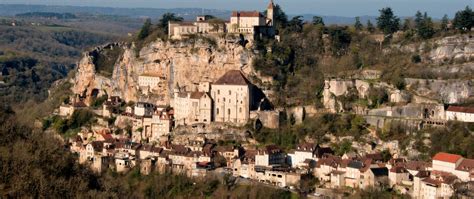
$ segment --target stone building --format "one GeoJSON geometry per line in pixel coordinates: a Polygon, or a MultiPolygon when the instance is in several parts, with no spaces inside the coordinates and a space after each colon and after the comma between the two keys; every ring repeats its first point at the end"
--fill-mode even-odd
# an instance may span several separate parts
{"type": "Polygon", "coordinates": [[[234,33],[254,34],[257,27],[273,27],[274,9],[274,4],[272,0],[267,7],[267,16],[266,16],[258,11],[233,11],[230,19],[230,23],[228,24],[228,28],[229,32],[234,33]]]}
{"type": "Polygon", "coordinates": [[[159,86],[159,84],[162,78],[157,74],[146,73],[141,75],[138,78],[138,85],[141,87],[147,87],[152,90],[159,86]]]}
{"type": "Polygon", "coordinates": [[[193,92],[175,92],[174,96],[175,118],[176,124],[182,124],[205,123],[210,123],[212,119],[212,100],[208,93],[204,92],[195,91],[193,92]]]}
{"type": "Polygon", "coordinates": [[[464,122],[474,122],[474,108],[468,107],[453,106],[449,106],[447,110],[446,111],[446,119],[449,120],[454,120],[464,122]]]}
{"type": "Polygon", "coordinates": [[[272,0],[268,6],[266,15],[258,11],[233,11],[230,18],[230,21],[224,22],[220,22],[213,19],[206,18],[206,16],[197,16],[196,21],[192,22],[187,21],[185,22],[176,22],[170,21],[168,29],[169,37],[173,39],[182,39],[191,36],[189,35],[215,33],[225,33],[223,32],[241,34],[254,34],[268,32],[274,32],[268,30],[273,29],[274,8],[275,6],[272,0]]]}
{"type": "Polygon", "coordinates": [[[214,101],[214,106],[213,117],[216,122],[228,122],[236,124],[246,124],[249,120],[251,100],[251,88],[249,82],[239,70],[231,70],[226,73],[211,86],[211,94],[214,101]]]}

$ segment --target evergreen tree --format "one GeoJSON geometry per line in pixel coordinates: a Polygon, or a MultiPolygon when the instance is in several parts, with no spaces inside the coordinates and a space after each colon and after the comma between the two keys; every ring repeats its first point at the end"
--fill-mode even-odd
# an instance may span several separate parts
{"type": "Polygon", "coordinates": [[[151,24],[151,19],[148,18],[144,23],[137,37],[138,37],[139,40],[142,40],[146,38],[150,34],[151,30],[152,22],[151,24]]]}
{"type": "Polygon", "coordinates": [[[355,17],[355,21],[354,28],[359,31],[363,29],[363,26],[361,22],[360,21],[360,17],[355,17]]]}
{"type": "Polygon", "coordinates": [[[274,27],[278,30],[280,30],[286,27],[288,23],[288,18],[286,14],[277,3],[274,8],[274,27]]]}
{"type": "Polygon", "coordinates": [[[423,20],[423,14],[418,10],[416,14],[415,15],[415,21],[414,19],[415,25],[415,29],[417,29],[418,30],[422,24],[423,20]]]}
{"type": "Polygon", "coordinates": [[[448,30],[448,26],[449,20],[448,16],[445,14],[442,19],[441,22],[440,27],[441,31],[446,31],[448,30]]]}
{"type": "Polygon", "coordinates": [[[176,22],[183,21],[183,18],[181,17],[176,16],[174,13],[165,13],[160,20],[158,26],[160,28],[165,32],[167,33],[168,31],[168,25],[170,21],[176,22]]]}
{"type": "Polygon", "coordinates": [[[403,31],[407,31],[411,29],[411,19],[407,18],[403,20],[405,21],[404,22],[402,28],[403,31]]]}
{"type": "Polygon", "coordinates": [[[375,28],[371,21],[369,19],[367,22],[367,31],[371,32],[369,33],[374,33],[375,32],[375,28]]]}
{"type": "Polygon", "coordinates": [[[396,16],[394,14],[391,8],[389,7],[379,10],[380,14],[380,15],[377,19],[377,26],[381,31],[382,29],[383,33],[387,35],[392,34],[399,30],[400,19],[396,16]]]}
{"type": "Polygon", "coordinates": [[[317,25],[322,24],[320,25],[325,26],[325,24],[322,17],[318,16],[314,16],[313,19],[312,23],[315,25],[317,25]]]}
{"type": "Polygon", "coordinates": [[[464,9],[466,10],[459,11],[455,14],[455,18],[453,20],[453,26],[457,29],[464,31],[470,31],[471,29],[474,25],[474,13],[470,7],[468,6],[464,9]]]}
{"type": "Polygon", "coordinates": [[[288,25],[287,29],[292,32],[301,32],[303,28],[303,21],[302,16],[297,16],[293,17],[288,23],[288,25]]]}
{"type": "Polygon", "coordinates": [[[418,36],[423,39],[428,39],[432,37],[435,34],[434,25],[432,21],[431,17],[428,16],[426,12],[422,15],[421,12],[418,11],[415,16],[415,26],[418,36]]]}

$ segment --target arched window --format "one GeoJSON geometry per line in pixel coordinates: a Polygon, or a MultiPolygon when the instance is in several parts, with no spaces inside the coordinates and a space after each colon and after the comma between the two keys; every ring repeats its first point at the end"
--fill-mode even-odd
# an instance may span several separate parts
{"type": "Polygon", "coordinates": [[[231,95],[231,90],[229,90],[229,95],[231,95]]]}
{"type": "Polygon", "coordinates": [[[242,108],[240,106],[239,111],[241,114],[242,112],[242,108]]]}
{"type": "Polygon", "coordinates": [[[223,99],[223,102],[226,102],[225,96],[223,99]]]}
{"type": "Polygon", "coordinates": [[[229,110],[228,108],[228,114],[230,117],[231,112],[230,108],[229,110]]]}
{"type": "Polygon", "coordinates": [[[219,108],[217,108],[216,113],[218,116],[219,112],[219,108]]]}

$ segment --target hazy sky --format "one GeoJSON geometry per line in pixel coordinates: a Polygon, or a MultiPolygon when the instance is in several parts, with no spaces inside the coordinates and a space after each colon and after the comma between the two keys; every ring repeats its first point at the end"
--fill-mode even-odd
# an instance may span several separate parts
{"type": "MultiPolygon", "coordinates": [[[[380,8],[389,6],[393,8],[398,16],[412,16],[417,10],[426,11],[432,16],[436,17],[440,17],[445,14],[452,16],[456,11],[462,9],[468,5],[474,8],[474,0],[275,0],[275,2],[281,5],[287,14],[313,14],[324,15],[347,16],[377,15],[380,8]]],[[[40,4],[67,5],[92,6],[119,7],[123,7],[134,8],[139,7],[152,8],[209,8],[231,10],[263,10],[267,5],[269,0],[0,0],[0,3],[17,3],[40,4]]]]}

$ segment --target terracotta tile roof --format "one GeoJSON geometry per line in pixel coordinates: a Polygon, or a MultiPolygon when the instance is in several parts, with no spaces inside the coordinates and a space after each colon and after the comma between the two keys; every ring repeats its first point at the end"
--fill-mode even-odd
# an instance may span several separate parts
{"type": "Polygon", "coordinates": [[[180,154],[186,154],[189,150],[188,148],[183,145],[176,145],[172,144],[171,146],[172,150],[173,151],[180,154]]]}
{"type": "Polygon", "coordinates": [[[296,149],[296,151],[301,151],[312,152],[316,149],[316,145],[313,143],[302,143],[298,145],[296,149]]]}
{"type": "Polygon", "coordinates": [[[426,170],[426,168],[431,166],[431,163],[427,162],[419,161],[409,161],[405,163],[405,168],[409,170],[421,171],[426,170]]]}
{"type": "Polygon", "coordinates": [[[191,92],[190,98],[195,99],[199,99],[205,95],[205,93],[203,92],[191,92]]]}
{"type": "Polygon", "coordinates": [[[214,83],[214,85],[249,85],[249,83],[248,81],[241,72],[242,71],[236,70],[231,70],[227,72],[214,83]]]}
{"type": "Polygon", "coordinates": [[[474,107],[469,107],[453,106],[449,106],[447,110],[447,111],[454,112],[469,113],[474,114],[474,107]]]}
{"type": "Polygon", "coordinates": [[[417,177],[422,178],[430,176],[430,171],[420,171],[414,176],[417,177]]]}
{"type": "Polygon", "coordinates": [[[324,165],[330,166],[334,168],[337,168],[341,163],[342,159],[340,157],[336,156],[329,155],[323,158],[318,161],[317,162],[317,167],[321,167],[319,166],[324,165]]]}
{"type": "Polygon", "coordinates": [[[402,158],[394,158],[390,159],[388,163],[391,165],[403,165],[407,162],[406,159],[402,158]]]}
{"type": "Polygon", "coordinates": [[[231,16],[234,17],[263,17],[263,16],[260,12],[256,11],[233,11],[231,16]]]}
{"type": "Polygon", "coordinates": [[[273,154],[282,152],[282,150],[276,145],[268,145],[264,148],[266,149],[260,150],[259,149],[259,154],[273,154]]]}
{"type": "Polygon", "coordinates": [[[392,167],[390,170],[391,173],[406,173],[408,172],[406,168],[401,166],[394,166],[396,167],[392,167]]]}
{"type": "Polygon", "coordinates": [[[474,159],[463,159],[456,169],[456,170],[465,171],[474,171],[474,159]]]}
{"type": "Polygon", "coordinates": [[[432,185],[439,186],[440,186],[442,182],[439,180],[434,179],[430,178],[426,178],[422,180],[424,182],[432,185]]]}
{"type": "Polygon", "coordinates": [[[446,162],[455,163],[462,158],[462,156],[454,154],[445,153],[443,152],[439,152],[441,153],[437,153],[433,158],[433,160],[441,161],[446,162]]]}
{"type": "Polygon", "coordinates": [[[257,150],[246,150],[244,155],[242,159],[242,162],[247,164],[252,163],[256,162],[255,161],[255,157],[258,152],[257,150]]]}

